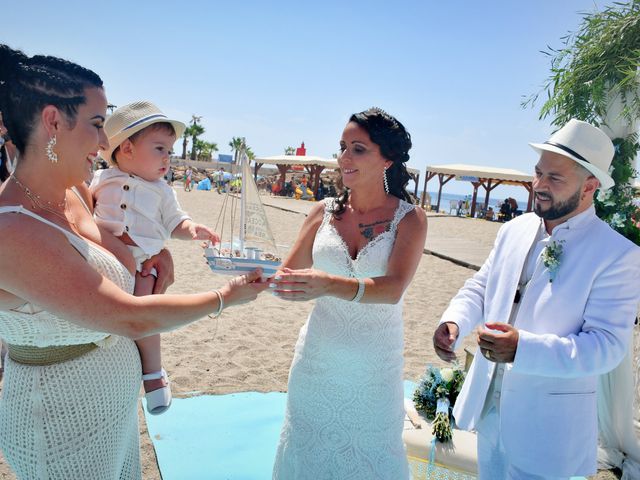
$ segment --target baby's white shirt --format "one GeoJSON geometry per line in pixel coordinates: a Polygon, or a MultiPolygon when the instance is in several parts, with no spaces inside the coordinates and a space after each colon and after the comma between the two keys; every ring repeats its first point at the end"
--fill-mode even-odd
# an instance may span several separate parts
{"type": "Polygon", "coordinates": [[[166,240],[170,238],[172,231],[183,221],[192,218],[180,208],[175,191],[165,181],[159,180],[151,182],[124,172],[115,167],[109,169],[96,171],[89,188],[95,200],[94,216],[98,224],[117,236],[127,233],[133,241],[149,255],[155,255],[163,248],[166,240]]]}

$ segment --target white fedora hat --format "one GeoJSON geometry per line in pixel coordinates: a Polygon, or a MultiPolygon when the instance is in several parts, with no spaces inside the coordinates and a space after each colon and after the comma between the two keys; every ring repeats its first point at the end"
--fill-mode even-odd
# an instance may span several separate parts
{"type": "Polygon", "coordinates": [[[104,128],[110,144],[109,149],[104,151],[99,152],[101,157],[109,161],[113,153],[122,142],[139,131],[155,123],[168,123],[172,125],[176,134],[176,138],[180,138],[183,134],[186,127],[184,123],[176,120],[170,119],[156,106],[150,102],[146,101],[138,101],[126,105],[115,110],[112,115],[108,117],[104,124],[104,128]]]}
{"type": "Polygon", "coordinates": [[[602,190],[606,190],[614,186],[615,182],[608,173],[615,151],[614,145],[608,136],[600,129],[586,122],[572,119],[555,133],[544,144],[529,143],[539,153],[546,151],[554,152],[572,159],[592,173],[600,182],[602,190]]]}

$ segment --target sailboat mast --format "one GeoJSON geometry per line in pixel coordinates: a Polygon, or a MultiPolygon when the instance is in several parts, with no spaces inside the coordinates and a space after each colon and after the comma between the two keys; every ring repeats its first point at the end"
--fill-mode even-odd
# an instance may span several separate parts
{"type": "Polygon", "coordinates": [[[240,246],[240,252],[241,256],[244,255],[245,231],[246,205],[246,196],[244,191],[245,181],[245,162],[247,159],[243,146],[239,153],[241,170],[242,174],[241,176],[240,197],[241,201],[240,220],[240,232],[239,236],[240,246]]]}

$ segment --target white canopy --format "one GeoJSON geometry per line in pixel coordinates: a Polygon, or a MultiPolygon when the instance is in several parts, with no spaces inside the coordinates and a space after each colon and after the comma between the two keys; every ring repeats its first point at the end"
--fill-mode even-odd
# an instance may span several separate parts
{"type": "Polygon", "coordinates": [[[328,159],[315,156],[283,155],[274,155],[276,156],[262,157],[257,157],[253,160],[257,163],[283,165],[319,166],[336,169],[338,166],[337,161],[333,159],[328,159]]]}
{"type": "Polygon", "coordinates": [[[472,176],[478,179],[490,179],[499,180],[504,184],[514,183],[521,184],[521,182],[533,182],[533,175],[522,172],[517,170],[493,167],[482,166],[462,164],[448,164],[446,165],[433,165],[427,166],[427,172],[439,174],[452,175],[458,177],[462,180],[472,180],[472,176]]]}
{"type": "MultiPolygon", "coordinates": [[[[276,156],[262,157],[258,157],[254,159],[256,163],[271,164],[312,166],[312,165],[335,169],[339,168],[337,160],[324,158],[315,156],[281,155],[274,155],[276,156]]],[[[420,170],[407,167],[408,172],[415,176],[420,174],[420,170]]]]}

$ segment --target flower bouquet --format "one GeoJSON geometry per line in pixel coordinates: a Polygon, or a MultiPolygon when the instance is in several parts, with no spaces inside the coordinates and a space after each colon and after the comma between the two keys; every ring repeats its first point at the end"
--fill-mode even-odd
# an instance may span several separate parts
{"type": "Polygon", "coordinates": [[[454,368],[444,368],[440,369],[432,366],[428,366],[426,372],[420,381],[414,393],[414,402],[416,409],[424,411],[428,419],[432,421],[433,428],[432,432],[440,443],[450,441],[452,437],[452,425],[453,421],[452,412],[453,407],[464,382],[465,372],[456,365],[454,368]]]}

